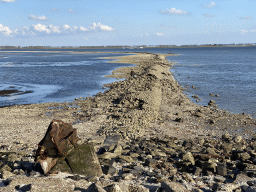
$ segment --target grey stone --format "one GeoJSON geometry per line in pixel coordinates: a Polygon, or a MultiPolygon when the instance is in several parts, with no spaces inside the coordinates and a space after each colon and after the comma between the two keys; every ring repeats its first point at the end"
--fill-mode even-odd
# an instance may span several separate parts
{"type": "Polygon", "coordinates": [[[224,183],[226,179],[225,177],[221,176],[215,176],[214,180],[217,182],[224,183]]]}
{"type": "Polygon", "coordinates": [[[102,169],[102,170],[104,174],[108,174],[112,176],[118,173],[118,169],[110,165],[104,165],[102,169]]]}
{"type": "Polygon", "coordinates": [[[103,189],[100,185],[93,183],[87,188],[86,192],[105,192],[107,191],[103,189]]]}
{"type": "Polygon", "coordinates": [[[0,176],[2,179],[6,179],[13,176],[13,173],[9,172],[11,171],[3,170],[0,175],[0,176]]]}
{"type": "Polygon", "coordinates": [[[202,169],[199,167],[195,167],[194,172],[195,177],[196,176],[200,176],[202,172],[202,169]]]}
{"type": "Polygon", "coordinates": [[[227,176],[227,168],[226,163],[218,163],[217,166],[217,174],[223,176],[227,176]]]}
{"type": "Polygon", "coordinates": [[[194,164],[195,166],[195,161],[193,156],[191,152],[186,152],[188,153],[184,154],[182,160],[183,158],[183,161],[187,162],[191,162],[193,166],[194,164]]]}
{"type": "Polygon", "coordinates": [[[134,186],[135,185],[130,185],[129,188],[129,192],[149,192],[149,189],[144,187],[145,186],[140,185],[134,186]]]}
{"type": "Polygon", "coordinates": [[[145,160],[145,166],[155,166],[157,162],[156,161],[155,159],[149,158],[145,160]]]}
{"type": "Polygon", "coordinates": [[[240,143],[242,140],[242,136],[238,136],[234,137],[235,144],[236,143],[240,143]]]}
{"type": "Polygon", "coordinates": [[[238,153],[238,158],[242,161],[244,161],[249,159],[252,157],[246,152],[244,153],[238,153]]]}
{"type": "Polygon", "coordinates": [[[161,189],[165,192],[188,192],[188,190],[181,184],[177,182],[171,181],[172,182],[166,181],[164,182],[162,182],[161,185],[161,189]]]}

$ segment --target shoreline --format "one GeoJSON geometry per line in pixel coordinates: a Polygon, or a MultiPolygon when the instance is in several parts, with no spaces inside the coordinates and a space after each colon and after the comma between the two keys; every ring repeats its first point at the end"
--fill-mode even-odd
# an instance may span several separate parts
{"type": "MultiPolygon", "coordinates": [[[[189,129],[192,133],[196,132],[198,126],[203,131],[205,136],[210,132],[216,134],[216,137],[222,133],[227,132],[241,133],[247,139],[252,132],[250,130],[248,134],[241,131],[247,128],[251,130],[255,129],[255,120],[246,114],[231,114],[227,111],[218,109],[215,105],[204,106],[200,106],[193,102],[183,93],[184,89],[175,81],[172,74],[169,69],[173,64],[165,58],[174,54],[133,53],[132,55],[117,57],[108,57],[103,59],[113,59],[116,61],[108,61],[114,63],[124,63],[135,64],[135,66],[118,68],[106,77],[122,78],[126,80],[122,81],[117,81],[103,86],[110,88],[103,93],[99,93],[92,97],[76,99],[72,102],[58,103],[48,103],[32,104],[8,106],[0,108],[1,118],[1,122],[5,122],[0,127],[0,129],[7,127],[14,129],[23,125],[28,128],[30,120],[33,119],[33,126],[38,127],[37,140],[32,143],[36,145],[38,140],[43,137],[44,132],[52,119],[60,119],[68,123],[73,123],[78,132],[83,139],[88,139],[90,134],[98,137],[103,137],[107,134],[121,134],[124,139],[134,139],[140,136],[146,136],[146,132],[150,131],[150,128],[158,129],[164,135],[168,134],[168,131],[183,137],[194,137],[199,134],[182,135],[178,130],[182,130],[189,129]],[[83,124],[90,125],[96,128],[90,129],[90,133],[86,138],[81,128],[83,124]],[[137,77],[131,77],[131,71],[134,71],[137,77]]],[[[32,139],[23,139],[27,142],[32,139]]],[[[14,143],[11,139],[9,143],[14,143]]],[[[3,140],[0,144],[4,143],[3,140]]]]}
{"type": "Polygon", "coordinates": [[[200,106],[190,100],[183,92],[184,90],[173,77],[169,69],[173,65],[165,58],[171,54],[134,53],[134,55],[114,57],[115,61],[111,62],[135,64],[135,66],[118,68],[108,77],[125,78],[125,80],[103,85],[110,88],[103,93],[99,93],[92,97],[78,98],[71,102],[59,103],[47,103],[22,105],[0,108],[0,151],[1,157],[0,166],[1,184],[0,188],[9,191],[26,186],[34,191],[42,191],[42,186],[47,190],[58,189],[62,191],[83,191],[95,185],[109,191],[107,187],[112,186],[113,192],[115,186],[127,186],[127,191],[130,186],[148,192],[158,191],[160,187],[169,189],[178,185],[184,191],[202,191],[201,189],[209,190],[223,186],[227,188],[243,188],[238,177],[246,178],[246,181],[256,181],[251,170],[240,171],[241,163],[249,169],[255,165],[255,148],[253,142],[256,143],[256,120],[245,114],[231,114],[225,110],[218,109],[213,102],[207,106],[200,106]],[[91,142],[97,151],[101,166],[104,173],[100,178],[89,176],[87,180],[80,177],[65,173],[52,174],[45,176],[33,170],[35,153],[38,144],[44,136],[49,124],[54,118],[70,124],[77,130],[77,136],[84,142],[91,142]],[[122,135],[119,143],[112,143],[113,149],[101,154],[99,149],[104,146],[104,140],[110,135],[122,135]],[[108,167],[117,171],[109,174],[108,167]],[[227,169],[233,173],[227,175],[227,169]],[[224,182],[234,180],[232,184],[224,182]]]}

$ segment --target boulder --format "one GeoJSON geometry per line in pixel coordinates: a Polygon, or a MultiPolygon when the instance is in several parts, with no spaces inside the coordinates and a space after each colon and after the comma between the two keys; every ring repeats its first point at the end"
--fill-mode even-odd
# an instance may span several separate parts
{"type": "Polygon", "coordinates": [[[36,154],[35,161],[40,165],[42,169],[45,174],[49,173],[60,172],[66,172],[74,174],[87,175],[102,176],[102,171],[96,154],[93,145],[89,143],[84,143],[78,142],[77,131],[73,128],[71,124],[67,124],[60,120],[53,120],[50,124],[48,128],[44,138],[40,142],[37,149],[36,154]]]}

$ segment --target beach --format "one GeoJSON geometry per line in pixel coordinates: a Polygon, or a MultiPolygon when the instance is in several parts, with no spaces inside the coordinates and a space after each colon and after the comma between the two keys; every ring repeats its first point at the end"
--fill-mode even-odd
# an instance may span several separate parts
{"type": "Polygon", "coordinates": [[[256,121],[250,115],[244,114],[232,114],[225,110],[221,110],[215,105],[214,101],[209,101],[209,105],[201,106],[193,102],[183,93],[184,89],[175,80],[170,70],[173,64],[166,59],[167,56],[172,56],[173,54],[130,53],[130,55],[121,57],[107,58],[116,60],[112,62],[135,64],[133,67],[126,67],[120,68],[112,72],[108,77],[112,77],[124,80],[104,85],[107,90],[103,93],[99,93],[92,97],[80,97],[71,102],[61,103],[47,103],[23,105],[18,105],[0,108],[0,129],[2,133],[0,137],[0,144],[2,151],[12,151],[22,156],[33,157],[38,144],[45,134],[49,124],[54,119],[58,119],[70,124],[77,129],[78,137],[84,141],[89,141],[95,144],[96,151],[101,147],[107,135],[121,135],[122,142],[125,143],[143,139],[149,140],[157,137],[159,141],[168,138],[175,138],[175,140],[180,140],[221,139],[223,135],[227,133],[232,137],[241,136],[244,141],[250,140],[255,137],[256,121]]]}

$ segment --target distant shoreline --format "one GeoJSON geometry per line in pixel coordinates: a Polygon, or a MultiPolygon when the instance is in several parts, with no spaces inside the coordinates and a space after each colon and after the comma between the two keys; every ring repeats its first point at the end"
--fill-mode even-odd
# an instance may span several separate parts
{"type": "Polygon", "coordinates": [[[12,49],[19,50],[40,50],[59,49],[59,50],[82,49],[125,49],[123,50],[130,49],[149,49],[156,48],[154,49],[173,48],[193,48],[216,47],[216,48],[223,47],[255,47],[256,45],[256,43],[252,43],[254,44],[234,44],[236,45],[230,44],[218,44],[210,45],[212,44],[206,45],[182,45],[178,46],[174,45],[159,45],[153,46],[139,45],[129,46],[125,45],[119,46],[78,46],[80,47],[66,46],[55,47],[47,46],[28,46],[24,47],[8,46],[0,46],[0,51],[3,50],[8,50],[12,49]]]}

